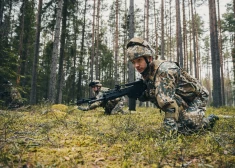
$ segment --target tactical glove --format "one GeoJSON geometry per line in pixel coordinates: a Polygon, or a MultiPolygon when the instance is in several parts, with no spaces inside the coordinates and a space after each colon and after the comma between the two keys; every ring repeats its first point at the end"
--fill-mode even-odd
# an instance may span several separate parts
{"type": "Polygon", "coordinates": [[[84,111],[88,111],[90,109],[88,107],[84,107],[78,106],[78,109],[84,111]]]}
{"type": "Polygon", "coordinates": [[[145,90],[139,98],[138,96],[138,100],[142,102],[148,101],[148,94],[146,90],[145,90]]]}

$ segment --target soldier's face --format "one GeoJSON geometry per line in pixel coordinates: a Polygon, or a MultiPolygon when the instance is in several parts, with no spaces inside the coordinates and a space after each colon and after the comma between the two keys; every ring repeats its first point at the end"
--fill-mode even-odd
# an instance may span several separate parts
{"type": "Polygon", "coordinates": [[[96,92],[100,91],[101,87],[99,86],[96,86],[92,87],[92,89],[95,93],[96,92]]]}
{"type": "MultiPolygon", "coordinates": [[[[133,60],[132,59],[132,63],[135,69],[140,73],[142,73],[145,69],[147,66],[147,64],[144,58],[145,57],[139,57],[137,58],[133,60]]],[[[147,58],[149,62],[153,61],[151,59],[151,57],[147,57],[147,58]]]]}

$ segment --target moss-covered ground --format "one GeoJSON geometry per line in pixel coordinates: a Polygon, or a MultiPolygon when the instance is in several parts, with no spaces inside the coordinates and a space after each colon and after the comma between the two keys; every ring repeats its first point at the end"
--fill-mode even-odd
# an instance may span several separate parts
{"type": "Polygon", "coordinates": [[[58,167],[65,168],[69,167],[96,168],[102,167],[113,168],[126,168],[130,167],[137,168],[148,167],[146,168],[162,167],[166,168],[175,167],[191,167],[226,168],[235,167],[235,108],[230,107],[216,108],[208,108],[206,116],[213,113],[222,116],[216,124],[212,131],[203,131],[190,135],[173,135],[164,131],[161,126],[161,124],[165,113],[160,113],[158,109],[152,108],[138,107],[136,112],[132,112],[127,114],[105,115],[102,108],[85,112],[78,110],[74,106],[56,105],[44,105],[25,108],[10,111],[0,110],[0,167],[4,168],[13,167],[30,167],[47,168],[58,167]]]}

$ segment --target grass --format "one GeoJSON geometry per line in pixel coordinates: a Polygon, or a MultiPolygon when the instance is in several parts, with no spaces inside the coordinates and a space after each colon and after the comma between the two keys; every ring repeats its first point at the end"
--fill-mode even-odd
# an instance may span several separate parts
{"type": "Polygon", "coordinates": [[[119,114],[110,116],[104,115],[104,110],[100,108],[86,112],[81,111],[72,106],[58,105],[43,105],[10,111],[0,111],[0,167],[36,167],[41,168],[62,167],[82,167],[86,168],[95,167],[120,168],[138,167],[139,168],[145,167],[149,168],[160,167],[207,167],[226,168],[235,167],[235,108],[229,107],[217,108],[208,108],[207,115],[213,113],[219,115],[225,115],[234,116],[231,118],[221,118],[216,124],[212,131],[204,131],[189,136],[179,135],[173,135],[164,131],[161,126],[162,121],[164,117],[164,113],[160,113],[158,109],[139,107],[136,112],[132,112],[124,115],[119,114]]]}

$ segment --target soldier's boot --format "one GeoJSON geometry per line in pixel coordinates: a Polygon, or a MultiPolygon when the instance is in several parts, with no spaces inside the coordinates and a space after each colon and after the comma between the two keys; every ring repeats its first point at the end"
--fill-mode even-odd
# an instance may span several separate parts
{"type": "Polygon", "coordinates": [[[210,127],[213,128],[217,120],[219,120],[219,117],[213,114],[210,114],[207,118],[209,122],[210,127]]]}
{"type": "Polygon", "coordinates": [[[178,132],[178,128],[176,120],[173,118],[165,118],[163,123],[164,127],[165,130],[169,132],[178,132]]]}
{"type": "Polygon", "coordinates": [[[203,127],[204,129],[208,129],[209,130],[213,128],[217,120],[219,120],[219,117],[213,114],[209,115],[208,117],[204,117],[203,120],[203,127]]]}
{"type": "Polygon", "coordinates": [[[185,135],[189,135],[196,132],[197,131],[197,127],[193,121],[189,119],[185,120],[181,120],[179,124],[178,125],[178,132],[185,135]]]}

